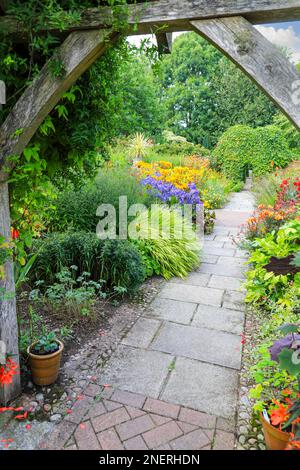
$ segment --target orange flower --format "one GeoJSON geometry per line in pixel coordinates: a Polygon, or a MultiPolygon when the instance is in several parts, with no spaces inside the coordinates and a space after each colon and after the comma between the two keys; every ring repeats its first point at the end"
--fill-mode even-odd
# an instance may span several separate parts
{"type": "Polygon", "coordinates": [[[17,368],[18,370],[18,366],[12,359],[8,358],[6,364],[0,367],[0,384],[3,388],[5,385],[9,385],[11,384],[13,380],[13,376],[17,374],[18,373],[17,368]]]}
{"type": "Polygon", "coordinates": [[[270,412],[271,422],[273,426],[280,426],[285,422],[287,421],[289,417],[289,413],[287,407],[276,400],[272,400],[277,406],[278,407],[270,412]]]}

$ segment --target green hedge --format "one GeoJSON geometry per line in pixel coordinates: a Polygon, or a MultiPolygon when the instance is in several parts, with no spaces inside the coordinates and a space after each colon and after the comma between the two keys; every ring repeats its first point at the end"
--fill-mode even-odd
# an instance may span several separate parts
{"type": "Polygon", "coordinates": [[[35,241],[33,249],[34,253],[38,253],[37,258],[30,274],[32,282],[40,280],[44,281],[46,285],[50,285],[56,282],[56,275],[64,268],[69,268],[72,266],[78,266],[77,275],[80,276],[84,272],[90,273],[91,280],[97,281],[101,280],[105,281],[104,290],[111,290],[115,287],[122,287],[126,288],[128,292],[133,291],[145,280],[145,268],[139,251],[129,241],[113,240],[99,240],[95,233],[75,232],[69,232],[67,233],[54,233],[47,235],[45,239],[35,241]]]}
{"type": "Polygon", "coordinates": [[[239,125],[230,128],[223,134],[213,154],[219,168],[227,177],[235,181],[244,181],[248,169],[252,169],[254,176],[259,176],[270,172],[275,167],[283,168],[292,160],[293,155],[281,129],[273,125],[254,129],[247,126],[239,125]]]}

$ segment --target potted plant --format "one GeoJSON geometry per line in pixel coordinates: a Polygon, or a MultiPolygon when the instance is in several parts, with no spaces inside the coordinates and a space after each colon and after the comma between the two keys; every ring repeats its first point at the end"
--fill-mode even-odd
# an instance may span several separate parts
{"type": "Polygon", "coordinates": [[[29,361],[31,368],[33,380],[37,385],[49,385],[55,382],[57,378],[60,366],[61,357],[64,347],[63,343],[56,338],[55,332],[52,332],[45,334],[29,346],[27,350],[29,357],[29,361]]]}
{"type": "Polygon", "coordinates": [[[276,341],[270,349],[270,354],[272,359],[280,364],[281,369],[285,370],[292,376],[297,378],[298,386],[296,391],[287,389],[282,392],[282,400],[277,400],[273,399],[268,409],[265,409],[261,415],[261,420],[267,447],[271,450],[300,449],[300,344],[299,325],[286,325],[280,329],[287,335],[276,341]]]}

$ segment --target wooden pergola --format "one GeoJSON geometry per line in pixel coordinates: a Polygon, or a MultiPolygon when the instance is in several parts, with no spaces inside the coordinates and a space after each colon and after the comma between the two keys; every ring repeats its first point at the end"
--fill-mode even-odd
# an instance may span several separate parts
{"type": "MultiPolygon", "coordinates": [[[[300,0],[158,0],[154,1],[126,6],[128,17],[128,35],[145,34],[156,34],[159,48],[163,52],[169,52],[171,45],[171,33],[179,31],[195,31],[214,45],[227,56],[249,76],[274,102],[299,130],[300,128],[300,107],[294,93],[300,89],[300,75],[290,61],[255,28],[255,24],[289,21],[300,19],[300,0]]],[[[85,11],[79,22],[69,26],[67,31],[46,30],[63,37],[59,55],[63,63],[65,74],[63,78],[54,77],[48,62],[44,66],[39,75],[25,91],[0,128],[0,234],[10,237],[10,220],[8,186],[7,181],[12,164],[8,157],[20,155],[40,125],[70,87],[106,50],[108,46],[119,38],[120,33],[113,30],[114,18],[112,10],[105,7],[85,11]]],[[[0,340],[5,342],[7,352],[18,355],[18,334],[15,298],[0,301],[0,340]]],[[[0,25],[15,42],[27,42],[28,36],[27,27],[14,18],[4,14],[0,17],[0,25]]],[[[16,396],[20,391],[20,381],[18,375],[11,387],[0,390],[0,402],[5,404],[16,396]]],[[[8,262],[6,266],[6,276],[2,286],[9,292],[14,292],[14,284],[12,263],[8,262]]],[[[5,14],[5,0],[0,0],[0,6],[5,14]]]]}

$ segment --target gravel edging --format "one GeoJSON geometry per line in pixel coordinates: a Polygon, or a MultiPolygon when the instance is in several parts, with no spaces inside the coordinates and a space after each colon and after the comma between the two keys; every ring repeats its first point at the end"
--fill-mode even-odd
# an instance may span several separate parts
{"type": "Polygon", "coordinates": [[[250,377],[251,355],[252,350],[258,343],[257,338],[260,325],[259,319],[249,307],[246,311],[246,316],[244,334],[244,344],[242,358],[242,366],[240,376],[240,384],[238,408],[237,423],[237,450],[266,450],[266,446],[261,424],[258,418],[254,414],[252,409],[253,403],[249,397],[249,393],[254,384],[250,377]]]}

